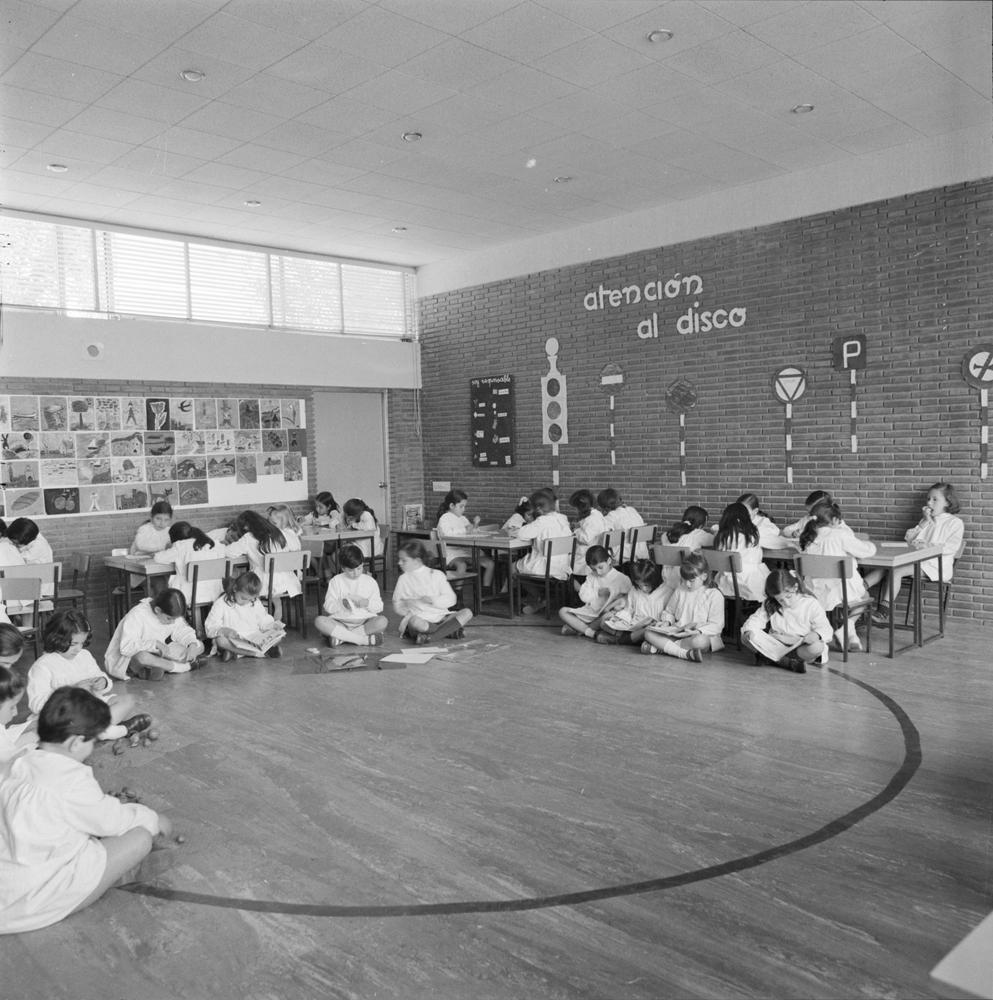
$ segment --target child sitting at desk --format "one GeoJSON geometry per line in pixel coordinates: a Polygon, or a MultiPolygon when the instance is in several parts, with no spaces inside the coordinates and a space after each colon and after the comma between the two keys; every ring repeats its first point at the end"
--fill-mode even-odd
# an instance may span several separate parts
{"type": "MultiPolygon", "coordinates": [[[[466,535],[472,528],[478,528],[481,520],[478,514],[470,521],[465,515],[469,495],[462,490],[456,489],[448,492],[439,506],[437,525],[438,535],[444,539],[453,536],[466,535]]],[[[450,567],[465,573],[472,561],[473,554],[470,549],[454,546],[447,546],[450,567]]],[[[482,571],[482,586],[488,589],[492,584],[495,566],[493,559],[482,551],[478,557],[478,564],[482,571]]]]}

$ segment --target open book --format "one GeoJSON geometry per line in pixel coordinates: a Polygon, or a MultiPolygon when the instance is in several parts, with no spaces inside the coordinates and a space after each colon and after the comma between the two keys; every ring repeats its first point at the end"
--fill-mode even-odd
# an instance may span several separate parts
{"type": "Polygon", "coordinates": [[[665,636],[674,639],[686,637],[697,634],[693,631],[679,625],[665,625],[655,622],[646,627],[646,631],[665,636]]]}
{"type": "Polygon", "coordinates": [[[764,632],[748,633],[748,638],[753,648],[758,652],[769,659],[778,662],[790,652],[800,646],[803,642],[803,636],[775,635],[764,632]]]}
{"type": "Polygon", "coordinates": [[[246,636],[239,636],[231,642],[233,646],[242,648],[251,653],[266,652],[285,638],[285,628],[277,625],[265,631],[257,631],[246,636]]]}

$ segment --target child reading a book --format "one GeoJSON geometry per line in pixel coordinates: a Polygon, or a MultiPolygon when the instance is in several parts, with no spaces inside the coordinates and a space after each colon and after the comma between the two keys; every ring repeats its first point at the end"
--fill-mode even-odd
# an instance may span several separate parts
{"type": "Polygon", "coordinates": [[[696,662],[703,662],[703,651],[715,651],[724,647],[721,637],[724,625],[724,597],[717,589],[708,586],[709,570],[706,560],[699,552],[686,554],[680,566],[680,584],[668,599],[661,617],[646,628],[641,651],[648,654],[664,653],[668,655],[696,662]]]}
{"type": "Polygon", "coordinates": [[[633,585],[626,595],[625,603],[606,614],[603,618],[595,640],[601,644],[616,644],[640,646],[644,639],[646,627],[662,615],[664,608],[663,596],[665,592],[659,585],[660,579],[658,567],[649,560],[637,560],[629,564],[628,575],[633,585]]]}
{"type": "Polygon", "coordinates": [[[766,599],[756,612],[749,617],[743,626],[741,634],[744,644],[756,653],[758,662],[769,662],[796,673],[805,673],[807,665],[824,656],[833,632],[825,612],[816,598],[802,592],[800,581],[795,572],[789,569],[777,569],[770,572],[765,585],[766,599]]]}
{"type": "Polygon", "coordinates": [[[324,607],[324,614],[317,617],[314,624],[318,631],[325,635],[332,647],[347,643],[373,646],[382,644],[384,632],[388,625],[388,620],[382,613],[384,607],[378,584],[374,577],[364,572],[365,557],[356,544],[343,545],[337,559],[342,571],[329,581],[324,607]]]}
{"type": "Polygon", "coordinates": [[[578,608],[561,607],[558,613],[563,622],[562,635],[595,638],[603,617],[626,601],[626,596],[632,586],[630,578],[613,567],[609,552],[602,545],[591,545],[587,550],[585,560],[589,571],[578,593],[584,605],[578,608]]]}
{"type": "Polygon", "coordinates": [[[256,573],[249,571],[225,580],[224,593],[214,602],[204,624],[205,636],[214,640],[216,654],[223,663],[243,656],[261,658],[267,656],[277,659],[283,655],[279,644],[285,636],[285,626],[265,610],[259,598],[262,588],[261,580],[256,573]]]}

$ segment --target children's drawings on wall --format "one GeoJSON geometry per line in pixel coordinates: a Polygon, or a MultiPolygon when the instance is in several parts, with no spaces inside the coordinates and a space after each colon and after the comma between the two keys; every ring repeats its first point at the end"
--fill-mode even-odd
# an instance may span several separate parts
{"type": "Polygon", "coordinates": [[[696,388],[693,383],[683,377],[668,383],[665,394],[665,400],[667,408],[679,416],[679,461],[681,486],[686,486],[686,439],[685,435],[686,419],[686,412],[696,406],[699,397],[696,388]]]}
{"type": "Polygon", "coordinates": [[[857,384],[856,371],[867,368],[867,348],[865,335],[852,335],[835,338],[832,344],[832,360],[836,370],[850,372],[850,434],[852,455],[858,453],[857,430],[857,397],[856,390],[857,384]]]}
{"type": "Polygon", "coordinates": [[[559,445],[568,443],[568,415],[566,377],[558,371],[557,362],[559,343],[556,338],[548,338],[545,343],[545,351],[548,364],[548,373],[541,378],[542,402],[542,439],[544,444],[552,446],[552,486],[559,486],[559,445]]]}
{"type": "Polygon", "coordinates": [[[0,396],[0,516],[48,516],[144,509],[159,498],[180,506],[302,499],[306,498],[304,402],[298,399],[205,399],[186,397],[0,396]]]}
{"type": "Polygon", "coordinates": [[[609,429],[611,465],[616,466],[615,429],[615,398],[623,385],[624,379],[623,371],[618,364],[611,362],[604,366],[600,374],[600,386],[607,394],[609,398],[609,429]]]}
{"type": "Polygon", "coordinates": [[[806,390],[807,376],[803,369],[791,366],[782,368],[773,375],[773,386],[776,397],[785,404],[784,432],[785,436],[786,477],[788,484],[793,484],[792,439],[792,411],[793,403],[800,399],[806,390]]]}
{"type": "MultiPolygon", "coordinates": [[[[682,275],[678,272],[668,279],[656,278],[641,284],[636,282],[616,288],[608,288],[601,283],[597,289],[583,295],[583,306],[586,311],[601,311],[646,303],[662,303],[682,297],[692,298],[692,302],[674,321],[663,311],[661,322],[671,321],[676,332],[682,335],[707,333],[713,330],[743,327],[747,320],[747,308],[740,305],[728,308],[701,309],[704,283],[699,274],[682,275]]],[[[650,340],[660,338],[660,312],[656,310],[638,322],[635,329],[639,339],[650,340]]]]}
{"type": "Polygon", "coordinates": [[[988,479],[989,407],[988,393],[993,384],[993,345],[984,344],[965,352],[962,362],[962,376],[968,385],[979,390],[980,404],[980,451],[979,460],[980,480],[988,479]]]}

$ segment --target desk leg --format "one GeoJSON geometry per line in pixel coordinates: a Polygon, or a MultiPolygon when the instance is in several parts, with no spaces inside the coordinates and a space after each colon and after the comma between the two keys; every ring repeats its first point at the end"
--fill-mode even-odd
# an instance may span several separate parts
{"type": "Polygon", "coordinates": [[[919,647],[923,646],[923,604],[921,564],[918,560],[914,565],[915,618],[914,635],[915,645],[919,647]]]}
{"type": "Polygon", "coordinates": [[[896,610],[894,588],[894,574],[892,570],[887,574],[888,580],[888,586],[889,618],[888,623],[889,645],[889,650],[888,657],[893,659],[895,644],[895,622],[896,610]]]}
{"type": "Polygon", "coordinates": [[[107,607],[107,619],[109,630],[111,637],[116,629],[117,623],[114,612],[113,587],[114,587],[113,581],[115,576],[115,571],[107,568],[105,573],[106,585],[107,607]]]}
{"type": "Polygon", "coordinates": [[[939,628],[939,636],[944,637],[944,610],[943,577],[943,557],[939,555],[938,560],[939,571],[937,596],[938,606],[939,628]]]}
{"type": "Polygon", "coordinates": [[[507,573],[508,595],[508,611],[510,620],[515,617],[515,590],[516,584],[513,577],[514,562],[512,550],[508,546],[507,551],[507,573]]]}

